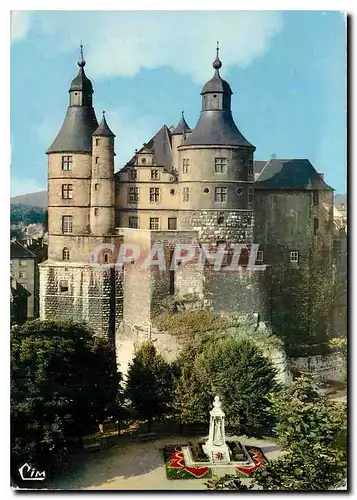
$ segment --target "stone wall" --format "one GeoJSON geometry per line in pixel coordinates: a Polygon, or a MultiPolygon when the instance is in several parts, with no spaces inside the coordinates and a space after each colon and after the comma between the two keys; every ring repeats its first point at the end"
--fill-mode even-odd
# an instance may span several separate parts
{"type": "Polygon", "coordinates": [[[141,343],[150,339],[154,342],[157,349],[167,362],[172,362],[177,356],[183,347],[174,336],[164,333],[160,333],[155,330],[149,330],[149,326],[131,326],[123,323],[116,333],[116,341],[117,363],[122,374],[126,374],[130,363],[135,353],[135,349],[139,347],[141,343]]]}
{"type": "Polygon", "coordinates": [[[84,321],[98,334],[108,338],[110,319],[115,307],[115,322],[117,326],[122,322],[123,309],[123,279],[121,273],[117,273],[111,276],[109,270],[105,270],[84,264],[58,263],[52,263],[48,261],[40,265],[40,316],[42,320],[54,319],[61,320],[84,321]]]}
{"type": "Polygon", "coordinates": [[[254,237],[254,215],[253,211],[249,210],[232,211],[228,210],[209,210],[205,211],[181,212],[179,220],[179,230],[186,230],[190,229],[197,231],[201,242],[213,242],[219,240],[241,243],[252,242],[254,237]]]}
{"type": "Polygon", "coordinates": [[[340,369],[344,366],[344,359],[341,354],[333,353],[334,354],[310,356],[306,357],[289,358],[288,362],[290,369],[293,373],[309,372],[314,376],[321,381],[341,381],[343,377],[340,369]]]}
{"type": "Polygon", "coordinates": [[[242,315],[258,313],[261,320],[269,321],[270,317],[269,308],[269,273],[265,270],[260,271],[256,270],[248,271],[225,271],[223,267],[220,271],[216,271],[210,266],[206,266],[204,274],[204,289],[203,293],[209,308],[215,313],[219,314],[223,313],[237,315],[242,315]]]}

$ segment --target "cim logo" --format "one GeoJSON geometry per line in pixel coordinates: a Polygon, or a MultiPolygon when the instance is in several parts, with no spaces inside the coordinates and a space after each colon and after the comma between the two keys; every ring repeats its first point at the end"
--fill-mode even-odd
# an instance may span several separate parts
{"type": "Polygon", "coordinates": [[[39,471],[34,468],[33,468],[27,463],[26,463],[21,467],[19,468],[19,472],[22,480],[26,481],[30,480],[37,481],[42,481],[45,479],[46,475],[45,476],[45,471],[39,471]]]}

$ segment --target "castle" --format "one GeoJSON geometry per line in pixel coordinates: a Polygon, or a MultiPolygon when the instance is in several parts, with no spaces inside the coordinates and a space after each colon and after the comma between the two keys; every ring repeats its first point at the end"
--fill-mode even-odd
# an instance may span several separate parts
{"type": "Polygon", "coordinates": [[[202,110],[197,125],[191,130],[183,115],[176,128],[164,126],[116,173],[114,167],[115,139],[104,114],[99,125],[93,106],[93,86],[86,75],[82,49],[78,72],[69,89],[69,106],[62,127],[48,151],[48,260],[40,265],[40,319],[65,319],[84,320],[100,335],[106,335],[117,348],[135,335],[147,335],[153,316],[164,309],[170,296],[187,307],[206,308],[220,314],[239,314],[254,321],[258,317],[270,323],[272,317],[271,282],[275,264],[283,262],[292,267],[311,265],[312,248],[324,248],[328,273],[332,270],[332,225],[333,191],[307,159],[254,161],[255,148],[237,128],[231,112],[232,89],[220,74],[222,65],[217,48],[213,77],[202,87],[202,110]],[[241,254],[243,266],[229,271],[229,250],[223,261],[223,268],[218,273],[208,261],[200,268],[194,265],[177,265],[174,270],[169,265],[163,270],[154,265],[144,269],[134,261],[129,268],[115,269],[114,265],[122,244],[137,245],[146,255],[154,245],[161,245],[165,262],[170,262],[177,246],[191,244],[196,248],[240,245],[248,251],[241,254]],[[251,250],[256,248],[252,270],[251,250]]]}

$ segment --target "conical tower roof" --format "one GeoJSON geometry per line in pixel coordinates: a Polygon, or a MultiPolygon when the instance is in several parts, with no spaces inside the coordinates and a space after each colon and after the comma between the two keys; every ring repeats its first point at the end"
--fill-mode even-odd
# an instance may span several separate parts
{"type": "Polygon", "coordinates": [[[69,91],[71,96],[77,92],[83,92],[82,104],[69,105],[66,115],[61,128],[57,136],[47,152],[47,154],[52,153],[91,153],[92,149],[92,134],[98,128],[98,124],[92,104],[92,99],[93,89],[92,84],[85,74],[84,67],[86,63],[83,57],[83,47],[81,43],[80,50],[80,58],[77,63],[79,67],[79,73],[72,81],[69,91]]]}
{"type": "Polygon", "coordinates": [[[94,131],[93,136],[116,137],[115,136],[115,135],[111,130],[108,125],[105,116],[105,111],[103,111],[103,116],[100,124],[96,130],[94,131]]]}
{"type": "Polygon", "coordinates": [[[182,116],[180,121],[176,127],[171,131],[171,135],[181,135],[188,132],[191,132],[191,129],[187,123],[184,117],[184,113],[182,110],[182,116]]]}

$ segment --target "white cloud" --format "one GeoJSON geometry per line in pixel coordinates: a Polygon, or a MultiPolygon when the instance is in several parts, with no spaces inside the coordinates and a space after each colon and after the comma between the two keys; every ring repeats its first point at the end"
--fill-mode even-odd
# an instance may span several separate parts
{"type": "Polygon", "coordinates": [[[31,12],[27,11],[11,11],[11,41],[14,42],[26,38],[31,24],[31,12]]]}
{"type": "Polygon", "coordinates": [[[156,11],[141,11],[131,12],[126,11],[72,12],[35,12],[36,22],[35,26],[48,41],[46,53],[50,50],[53,57],[54,52],[73,52],[82,39],[85,47],[85,54],[92,77],[132,76],[139,72],[141,68],[157,68],[163,66],[168,66],[177,71],[191,75],[196,82],[201,83],[211,75],[211,63],[215,54],[216,39],[220,41],[222,60],[225,68],[232,66],[245,67],[268,50],[271,38],[281,31],[283,25],[282,14],[278,12],[260,11],[156,11]]]}

